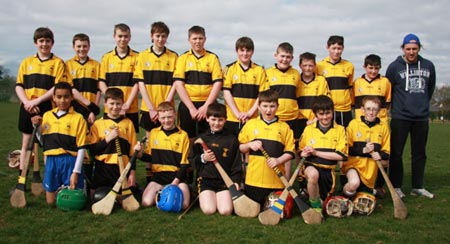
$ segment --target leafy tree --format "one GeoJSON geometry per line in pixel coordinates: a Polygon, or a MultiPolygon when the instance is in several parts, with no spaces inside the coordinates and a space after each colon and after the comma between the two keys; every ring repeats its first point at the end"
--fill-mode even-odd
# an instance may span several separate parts
{"type": "Polygon", "coordinates": [[[0,65],[0,100],[1,102],[5,102],[10,101],[13,96],[15,96],[14,87],[15,89],[15,77],[10,76],[9,74],[9,70],[5,69],[4,67],[0,65]]]}

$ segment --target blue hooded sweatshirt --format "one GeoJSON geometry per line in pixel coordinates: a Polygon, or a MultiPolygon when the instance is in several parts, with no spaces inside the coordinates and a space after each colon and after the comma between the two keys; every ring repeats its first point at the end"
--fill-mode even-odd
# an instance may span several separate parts
{"type": "Polygon", "coordinates": [[[392,85],[391,113],[392,119],[398,119],[414,121],[425,121],[429,119],[429,103],[434,91],[436,83],[436,79],[435,68],[432,62],[423,58],[419,54],[417,62],[413,63],[407,63],[402,56],[398,56],[396,60],[391,63],[387,69],[386,76],[390,81],[392,85]]]}

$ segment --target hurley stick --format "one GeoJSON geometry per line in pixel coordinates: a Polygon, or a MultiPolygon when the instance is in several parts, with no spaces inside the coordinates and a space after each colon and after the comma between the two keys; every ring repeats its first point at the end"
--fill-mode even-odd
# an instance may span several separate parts
{"type": "MultiPolygon", "coordinates": [[[[275,225],[279,223],[285,204],[286,200],[287,199],[289,194],[289,189],[285,188],[280,196],[273,205],[268,209],[262,212],[258,215],[258,218],[261,224],[266,225],[275,225]]],[[[303,157],[297,166],[289,182],[290,185],[293,185],[298,174],[305,160],[303,157]]]]}
{"type": "MultiPolygon", "coordinates": [[[[293,187],[289,183],[281,171],[276,165],[273,169],[287,189],[293,198],[296,203],[302,214],[303,219],[306,224],[319,224],[323,221],[323,216],[318,212],[314,210],[306,203],[301,199],[293,187]]],[[[270,158],[270,155],[263,149],[261,150],[264,156],[268,159],[270,158]]]]}
{"type": "Polygon", "coordinates": [[[11,206],[14,207],[18,208],[22,208],[26,206],[25,192],[26,184],[26,179],[28,168],[31,158],[33,148],[33,144],[36,133],[37,132],[38,126],[36,125],[33,129],[31,137],[29,142],[27,146],[27,152],[26,150],[25,160],[23,163],[23,167],[20,175],[18,178],[18,182],[16,185],[16,187],[11,195],[10,200],[11,206]]]}
{"type": "Polygon", "coordinates": [[[185,216],[186,214],[193,206],[198,200],[199,199],[199,195],[197,195],[197,196],[191,203],[183,212],[182,214],[178,216],[178,220],[182,220],[180,219],[183,218],[184,214],[185,216]]]}
{"type": "Polygon", "coordinates": [[[31,190],[33,195],[38,196],[44,192],[44,189],[42,185],[42,180],[40,174],[39,155],[38,157],[39,151],[39,145],[38,143],[34,143],[34,147],[33,168],[33,172],[32,179],[31,190]]]}
{"type": "MultiPolygon", "coordinates": [[[[122,182],[122,195],[121,193],[122,199],[122,207],[127,211],[136,211],[140,207],[139,203],[135,198],[128,186],[128,181],[126,175],[125,178],[122,182]]],[[[116,149],[118,154],[118,163],[121,174],[122,173],[124,169],[123,155],[121,150],[119,138],[118,136],[115,140],[116,149]]]]}
{"type": "MultiPolygon", "coordinates": [[[[254,201],[245,195],[240,191],[238,191],[234,183],[220,164],[216,159],[213,163],[224,181],[230,192],[232,196],[234,211],[238,216],[251,218],[255,217],[259,214],[260,210],[260,204],[254,201]]],[[[194,143],[199,143],[205,151],[209,149],[205,142],[199,137],[194,143]]]]}

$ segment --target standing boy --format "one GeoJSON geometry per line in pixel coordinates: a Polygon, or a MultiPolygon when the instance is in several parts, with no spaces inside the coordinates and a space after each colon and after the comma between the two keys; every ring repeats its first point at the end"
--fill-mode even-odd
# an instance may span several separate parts
{"type": "Polygon", "coordinates": [[[291,159],[294,158],[294,140],[293,133],[288,124],[279,120],[276,114],[278,106],[278,94],[275,90],[269,89],[259,94],[258,99],[258,109],[261,116],[248,121],[244,126],[239,134],[240,149],[241,153],[249,153],[248,163],[248,167],[245,180],[245,189],[246,195],[263,206],[266,198],[271,192],[285,189],[283,184],[273,169],[277,165],[286,177],[290,179],[290,167],[285,167],[286,164],[290,164],[291,159]],[[272,158],[266,159],[260,150],[265,149],[272,158]]]}
{"type": "Polygon", "coordinates": [[[316,55],[312,53],[306,52],[299,55],[299,66],[302,72],[300,76],[301,76],[301,80],[299,84],[300,94],[298,98],[298,105],[300,110],[299,117],[299,130],[300,136],[303,132],[305,127],[317,121],[317,120],[312,110],[312,106],[314,101],[316,97],[320,95],[324,95],[329,96],[329,90],[328,85],[324,77],[320,75],[315,75],[316,65],[316,55]]]}
{"type": "MultiPolygon", "coordinates": [[[[151,47],[139,53],[134,73],[133,78],[138,85],[142,99],[141,104],[141,109],[140,126],[145,129],[147,137],[152,129],[160,126],[156,106],[165,101],[169,101],[173,104],[175,89],[173,85],[173,74],[178,54],[165,47],[170,31],[168,27],[164,22],[155,22],[151,25],[150,36],[152,43],[151,47]]],[[[146,174],[147,184],[151,179],[151,165],[146,163],[146,174]]]]}
{"type": "Polygon", "coordinates": [[[207,115],[206,119],[210,127],[209,131],[200,135],[200,138],[208,145],[209,150],[203,150],[200,144],[195,144],[189,158],[195,165],[197,170],[198,180],[198,187],[200,192],[199,197],[200,208],[204,214],[211,215],[217,212],[222,215],[230,215],[233,211],[233,205],[230,191],[213,163],[216,160],[235,183],[238,191],[242,176],[242,163],[240,159],[239,146],[239,142],[236,136],[230,133],[224,128],[227,118],[227,112],[224,104],[214,103],[208,106],[207,115]]]}
{"type": "Polygon", "coordinates": [[[404,37],[402,46],[403,54],[390,64],[386,72],[386,76],[390,81],[392,85],[391,122],[391,144],[390,179],[400,197],[406,197],[401,188],[403,180],[403,162],[402,158],[404,148],[408,135],[411,134],[411,157],[412,179],[412,188],[411,195],[415,195],[424,196],[428,198],[434,198],[435,195],[424,189],[424,176],[426,160],[426,146],[428,133],[429,107],[429,103],[432,97],[436,83],[436,76],[434,64],[428,60],[419,55],[421,44],[419,38],[413,34],[409,34],[404,37]]]}
{"type": "Polygon", "coordinates": [[[332,100],[334,104],[334,118],[337,123],[346,127],[352,119],[351,104],[352,106],[351,90],[354,73],[354,67],[352,63],[346,60],[341,57],[344,50],[344,37],[335,35],[329,37],[327,44],[327,48],[329,56],[317,63],[317,71],[316,73],[325,77],[328,83],[332,100]]]}
{"type": "Polygon", "coordinates": [[[142,205],[148,207],[155,205],[157,192],[161,190],[165,185],[170,184],[177,185],[181,190],[183,194],[183,209],[189,206],[190,198],[189,188],[185,181],[186,171],[189,166],[188,156],[189,148],[189,139],[187,133],[176,126],[176,114],[175,109],[170,102],[163,102],[157,106],[157,117],[162,126],[152,129],[149,135],[147,146],[141,160],[147,162],[151,162],[153,176],[150,183],[146,187],[143,193],[142,200],[142,205]]]}
{"type": "Polygon", "coordinates": [[[320,212],[322,208],[322,201],[333,194],[335,186],[335,170],[337,163],[347,160],[348,149],[346,136],[344,127],[334,122],[333,117],[334,108],[332,99],[327,96],[321,95],[315,98],[312,109],[318,121],[306,127],[300,139],[299,148],[301,152],[301,156],[307,159],[303,173],[307,181],[307,189],[311,206],[313,208],[320,212]]]}
{"type": "Polygon", "coordinates": [[[53,32],[48,28],[44,27],[40,27],[35,30],[33,38],[37,51],[36,55],[25,58],[20,65],[18,72],[15,90],[18,97],[21,103],[20,107],[18,128],[22,133],[22,142],[20,158],[20,170],[25,162],[26,149],[31,139],[31,135],[33,128],[31,121],[31,117],[38,115],[43,116],[44,113],[52,109],[52,104],[51,99],[53,92],[53,86],[63,78],[64,72],[64,62],[58,57],[54,55],[51,51],[54,44],[54,37],[53,32]]]}
{"type": "MultiPolygon", "coordinates": [[[[116,87],[122,90],[124,94],[124,101],[120,114],[125,115],[132,121],[136,132],[139,132],[138,117],[138,84],[133,81],[133,74],[138,53],[130,48],[128,44],[129,44],[131,37],[131,32],[128,25],[122,23],[115,25],[113,38],[114,37],[116,44],[115,49],[107,53],[102,57],[101,66],[101,71],[99,79],[99,87],[103,94],[105,94],[107,87],[116,87]]],[[[105,113],[109,112],[105,105],[105,113]]]]}
{"type": "Polygon", "coordinates": [[[257,107],[258,109],[257,99],[258,93],[268,89],[265,72],[262,66],[253,63],[251,59],[254,52],[254,44],[252,39],[248,37],[241,37],[236,41],[235,48],[238,60],[228,65],[224,73],[223,96],[226,103],[227,115],[227,121],[225,126],[229,129],[229,131],[237,136],[242,126],[249,119],[257,117],[257,107]]]}
{"type": "MultiPolygon", "coordinates": [[[[130,157],[133,153],[133,145],[136,145],[136,135],[133,124],[130,119],[120,115],[123,107],[124,95],[121,89],[115,87],[106,89],[105,96],[104,105],[108,112],[100,119],[95,121],[91,128],[90,135],[91,144],[90,147],[92,155],[94,155],[95,169],[92,184],[93,190],[102,187],[107,187],[112,188],[121,174],[118,163],[118,154],[116,146],[115,139],[119,137],[119,142],[122,153],[124,168],[128,162],[130,157]]],[[[136,181],[135,174],[135,166],[131,170],[128,176],[128,185],[131,187],[135,186],[136,181]]]]}
{"type": "Polygon", "coordinates": [[[206,50],[204,46],[206,41],[206,37],[204,28],[199,26],[192,26],[188,32],[188,39],[191,46],[190,50],[181,55],[177,61],[176,68],[174,74],[174,85],[181,101],[179,105],[178,112],[179,120],[181,129],[186,131],[191,139],[195,138],[198,134],[208,130],[208,125],[206,121],[206,115],[207,107],[216,100],[222,87],[222,72],[219,58],[213,53],[206,50]]]}
{"type": "Polygon", "coordinates": [[[46,200],[48,205],[54,205],[56,197],[56,190],[63,185],[68,186],[72,189],[77,188],[82,190],[84,185],[82,173],[82,165],[85,153],[87,127],[86,122],[81,114],[75,112],[71,104],[73,97],[71,85],[65,82],[59,82],[54,87],[53,101],[56,105],[55,109],[46,112],[43,117],[35,116],[32,119],[34,124],[38,124],[42,118],[42,125],[40,129],[42,134],[43,152],[46,157],[45,171],[43,185],[46,192],[46,200]]]}

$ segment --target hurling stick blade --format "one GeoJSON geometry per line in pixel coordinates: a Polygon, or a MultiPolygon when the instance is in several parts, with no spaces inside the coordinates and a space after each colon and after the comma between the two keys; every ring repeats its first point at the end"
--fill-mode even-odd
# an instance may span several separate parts
{"type": "Polygon", "coordinates": [[[44,191],[44,189],[42,185],[42,180],[40,175],[39,160],[38,156],[39,150],[39,145],[38,143],[34,143],[34,147],[33,168],[33,173],[32,178],[31,191],[33,195],[37,196],[41,195],[44,191]]]}
{"type": "Polygon", "coordinates": [[[26,206],[25,190],[26,186],[26,180],[28,168],[31,158],[33,146],[33,142],[37,131],[38,126],[34,126],[30,140],[29,144],[27,145],[27,149],[25,157],[25,162],[23,162],[23,166],[21,174],[18,178],[18,182],[15,189],[11,195],[10,200],[11,207],[22,208],[26,206]]]}
{"type": "Polygon", "coordinates": [[[380,161],[378,159],[376,162],[379,170],[380,170],[388,188],[393,202],[394,210],[394,218],[402,220],[406,219],[408,212],[406,205],[404,203],[398,195],[395,190],[389,178],[380,161]]]}
{"type": "Polygon", "coordinates": [[[97,215],[101,214],[102,215],[110,215],[113,209],[117,194],[116,192],[112,191],[110,191],[103,199],[93,204],[91,208],[92,212],[97,215]]]}
{"type": "MultiPolygon", "coordinates": [[[[246,196],[242,192],[238,191],[234,183],[220,164],[216,159],[213,163],[224,181],[230,192],[232,197],[233,205],[235,214],[241,217],[249,218],[253,218],[259,215],[260,209],[260,204],[246,196]]],[[[205,142],[199,137],[194,143],[200,144],[204,150],[209,150],[209,149],[205,142]]]]}

